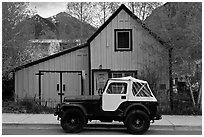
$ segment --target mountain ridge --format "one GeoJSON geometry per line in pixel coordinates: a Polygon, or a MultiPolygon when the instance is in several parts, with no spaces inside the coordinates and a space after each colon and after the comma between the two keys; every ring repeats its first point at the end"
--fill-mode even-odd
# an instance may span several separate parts
{"type": "Polygon", "coordinates": [[[30,18],[26,19],[20,23],[18,24],[17,29],[22,31],[20,32],[23,33],[29,33],[34,35],[32,37],[30,34],[30,39],[59,39],[72,41],[76,39],[81,39],[83,42],[87,40],[96,30],[97,29],[85,22],[80,22],[80,20],[79,20],[65,12],[61,12],[57,14],[48,18],[44,18],[42,17],[38,14],[35,15],[30,18]],[[82,26],[82,36],[80,33],[80,26],[82,26]]]}

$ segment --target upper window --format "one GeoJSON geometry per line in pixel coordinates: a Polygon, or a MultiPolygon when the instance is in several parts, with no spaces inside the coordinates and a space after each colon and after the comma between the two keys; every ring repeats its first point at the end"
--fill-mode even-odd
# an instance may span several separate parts
{"type": "Polygon", "coordinates": [[[132,30],[130,29],[115,29],[115,51],[132,51],[132,30]]]}

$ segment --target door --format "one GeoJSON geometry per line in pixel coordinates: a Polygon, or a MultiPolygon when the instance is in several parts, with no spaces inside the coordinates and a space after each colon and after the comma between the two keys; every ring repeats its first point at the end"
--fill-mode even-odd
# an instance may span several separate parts
{"type": "Polygon", "coordinates": [[[82,82],[81,75],[79,71],[51,71],[47,70],[49,71],[41,71],[41,78],[40,76],[41,81],[41,85],[39,85],[40,90],[38,94],[39,94],[39,98],[45,102],[45,103],[47,102],[53,104],[52,102],[56,102],[57,103],[62,102],[64,97],[67,96],[77,96],[82,95],[82,82]]]}
{"type": "Polygon", "coordinates": [[[62,87],[63,88],[62,91],[64,94],[64,96],[78,96],[82,95],[81,90],[82,85],[81,84],[81,75],[80,75],[77,73],[63,73],[62,80],[63,78],[62,87]]]}
{"type": "MultiPolygon", "coordinates": [[[[40,98],[41,105],[53,108],[57,105],[56,104],[60,102],[59,95],[58,96],[59,90],[59,74],[57,73],[52,73],[40,72],[44,75],[41,76],[41,84],[37,86],[40,86],[41,91],[40,92],[41,100],[40,98]]],[[[38,87],[37,87],[38,89],[40,88],[38,87]]],[[[39,94],[39,93],[37,94],[38,96],[39,94]]]]}
{"type": "Polygon", "coordinates": [[[100,71],[95,71],[94,74],[94,95],[98,95],[103,93],[102,92],[107,80],[108,80],[108,71],[104,71],[102,70],[100,71]]]}
{"type": "Polygon", "coordinates": [[[104,111],[116,111],[120,104],[126,101],[127,101],[127,97],[128,83],[126,82],[111,82],[108,86],[103,94],[102,99],[102,107],[104,111]]]}

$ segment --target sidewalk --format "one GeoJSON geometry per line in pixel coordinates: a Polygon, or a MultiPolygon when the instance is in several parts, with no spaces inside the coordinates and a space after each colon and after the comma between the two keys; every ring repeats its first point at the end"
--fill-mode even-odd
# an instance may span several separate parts
{"type": "MultiPolygon", "coordinates": [[[[53,114],[19,114],[3,113],[2,116],[2,127],[5,128],[22,128],[47,129],[61,128],[60,123],[57,119],[53,114]]],[[[187,116],[167,115],[163,115],[161,120],[158,120],[154,122],[156,123],[151,123],[150,129],[165,130],[202,130],[202,116],[187,116]]],[[[118,127],[124,128],[124,126],[122,122],[118,122],[108,123],[100,122],[96,120],[94,120],[88,123],[88,127],[98,128],[120,128],[118,127]]]]}

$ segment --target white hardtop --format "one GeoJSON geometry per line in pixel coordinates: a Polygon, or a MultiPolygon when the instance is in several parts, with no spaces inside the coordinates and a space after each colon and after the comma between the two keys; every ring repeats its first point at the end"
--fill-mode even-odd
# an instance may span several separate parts
{"type": "Polygon", "coordinates": [[[147,84],[148,82],[143,80],[137,79],[131,76],[127,76],[127,77],[113,78],[110,78],[110,80],[119,80],[124,81],[122,80],[127,81],[131,81],[136,82],[143,83],[147,84]]]}
{"type": "Polygon", "coordinates": [[[153,94],[149,86],[147,81],[137,79],[130,76],[126,77],[114,78],[110,78],[107,84],[105,91],[103,92],[102,101],[102,106],[104,111],[116,111],[119,106],[124,102],[128,101],[147,102],[157,102],[157,100],[153,94]],[[111,87],[111,83],[117,83],[116,85],[112,84],[112,86],[111,87]],[[124,84],[125,82],[127,86],[125,87],[124,88],[124,84]],[[126,88],[127,92],[124,92],[124,89],[126,88]],[[118,83],[123,83],[121,84],[121,85],[118,83]],[[110,90],[109,88],[110,86],[110,90]],[[127,84],[128,83],[130,84],[127,84]]]}

